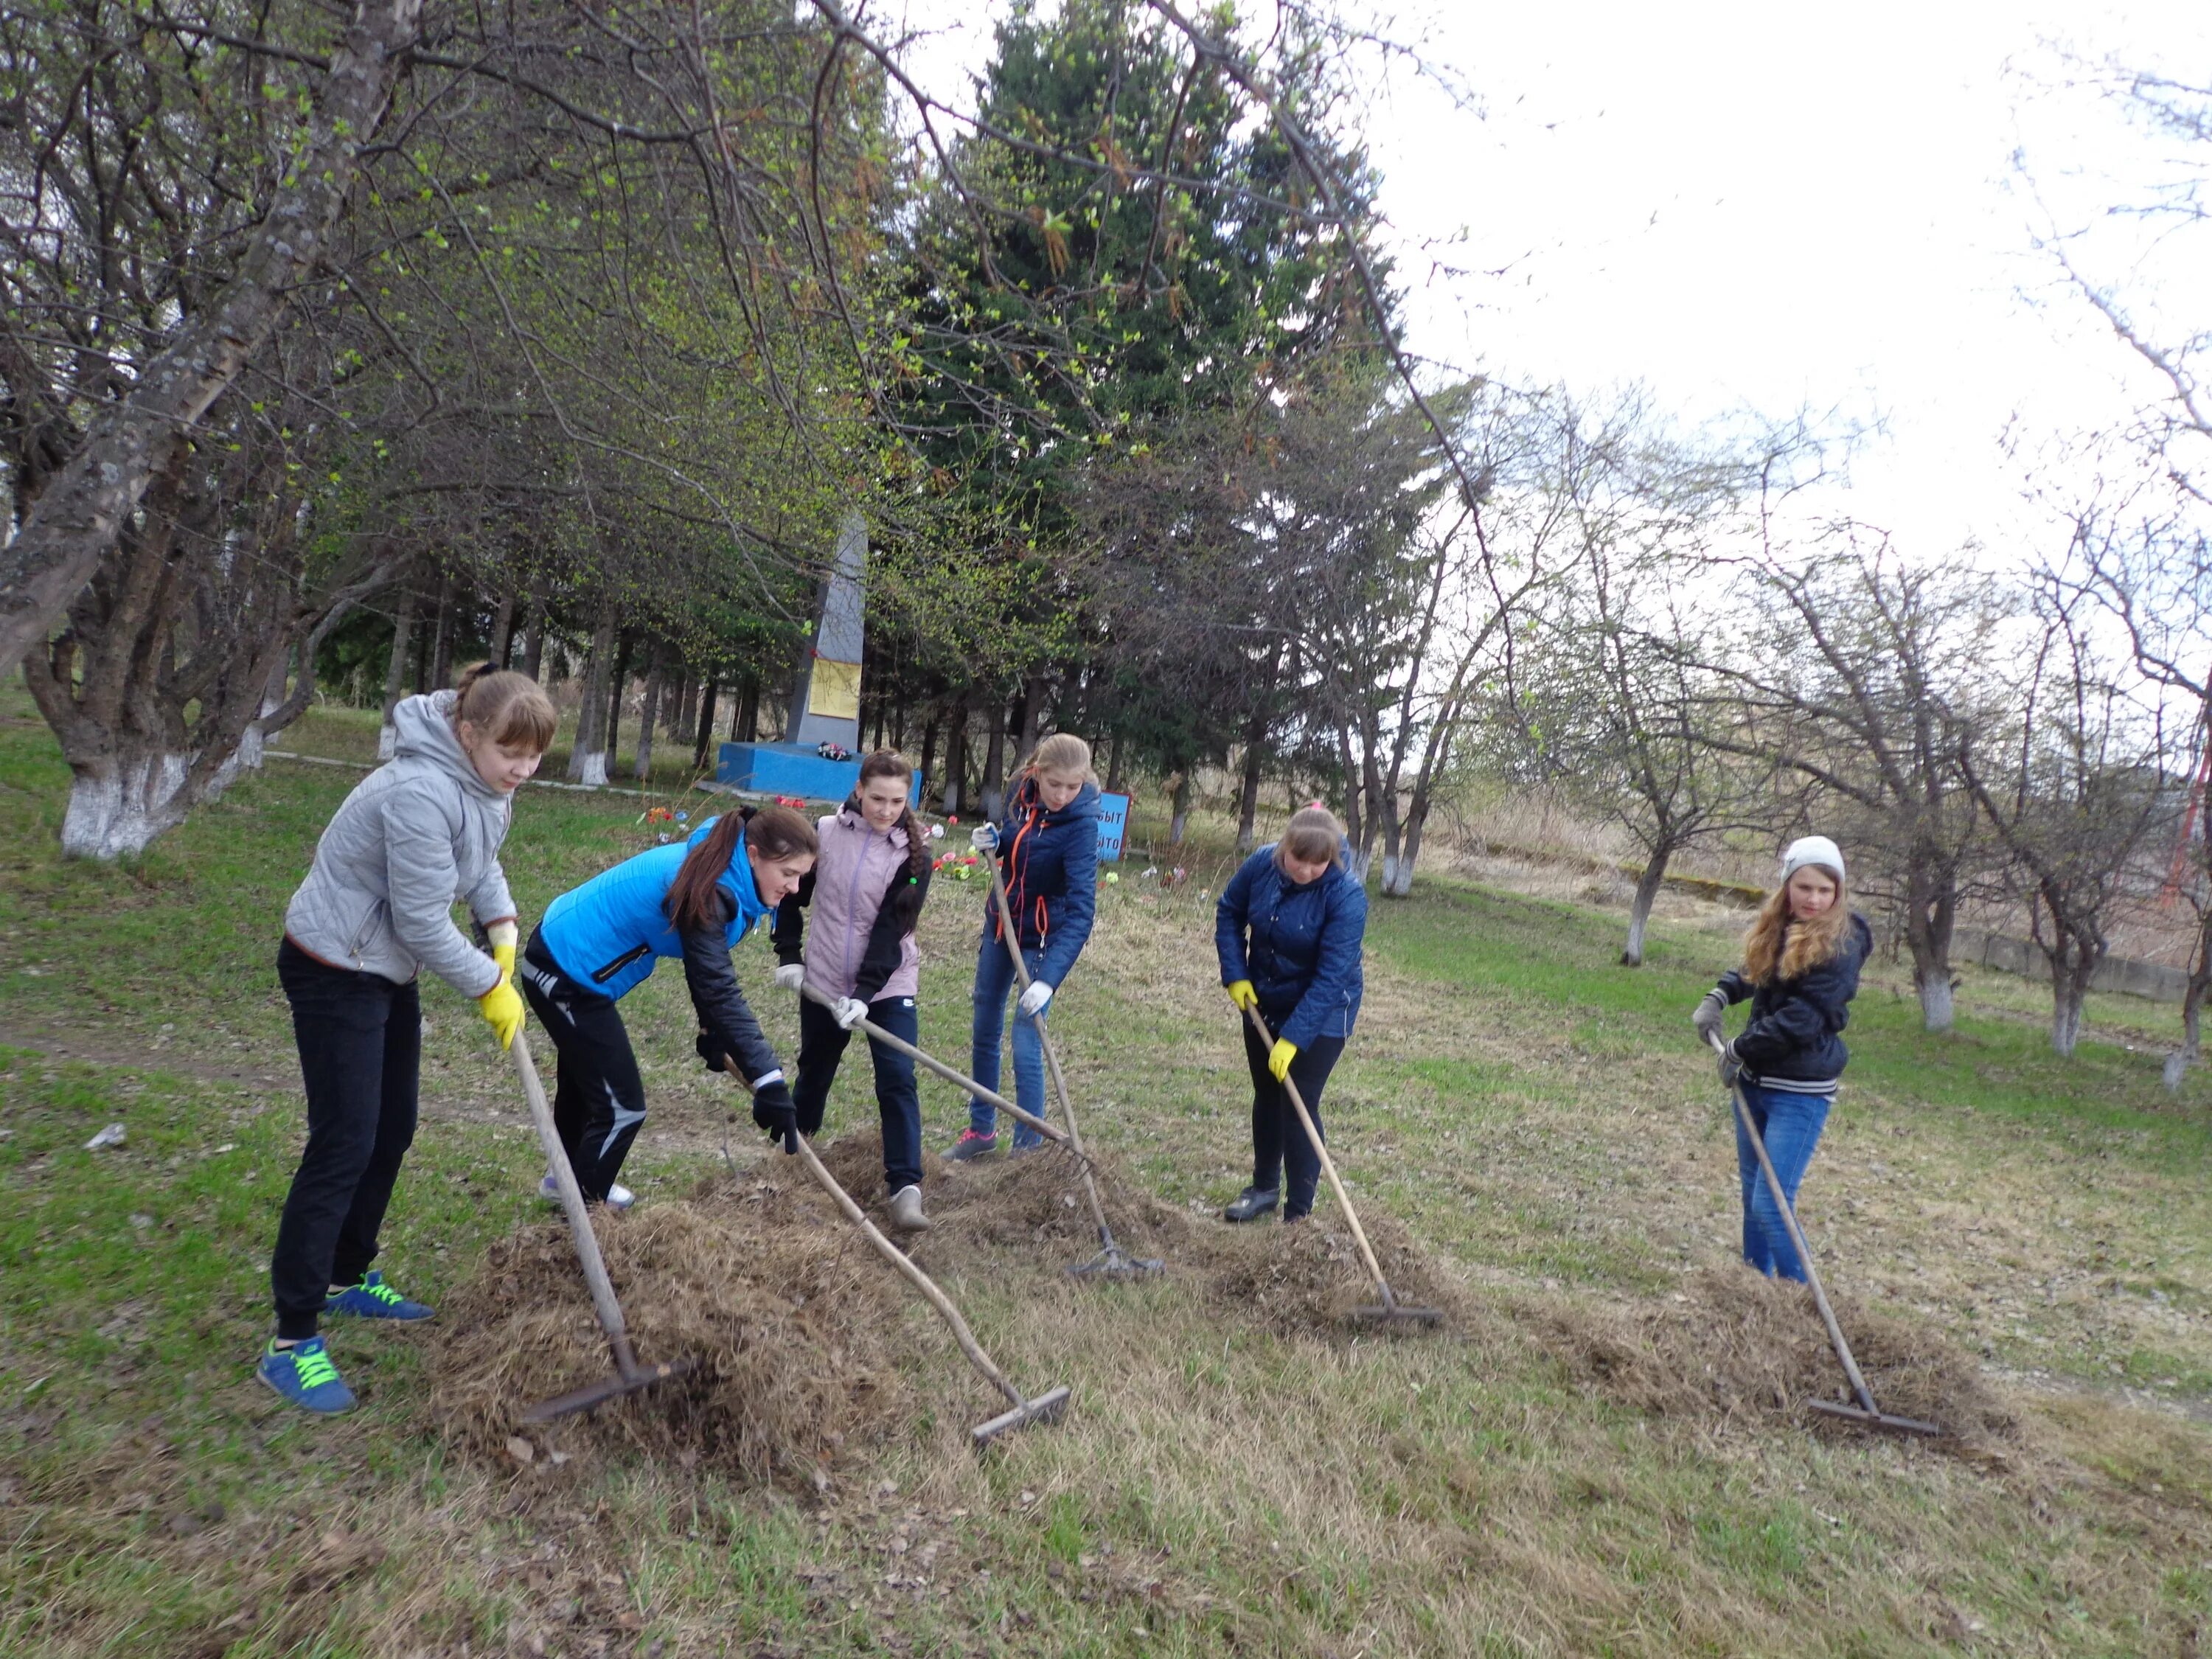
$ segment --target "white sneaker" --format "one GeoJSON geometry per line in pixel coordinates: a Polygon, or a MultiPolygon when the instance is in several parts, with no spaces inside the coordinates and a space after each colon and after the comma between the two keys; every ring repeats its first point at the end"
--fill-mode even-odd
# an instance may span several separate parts
{"type": "MultiPolygon", "coordinates": [[[[635,1194],[619,1182],[612,1183],[605,1200],[607,1206],[617,1211],[626,1210],[635,1203],[635,1194]]],[[[556,1177],[550,1171],[542,1179],[538,1191],[541,1200],[556,1204],[560,1203],[560,1193],[556,1177]]]]}
{"type": "Polygon", "coordinates": [[[909,1184],[900,1188],[890,1197],[888,1205],[889,1217],[894,1229],[904,1232],[916,1232],[929,1230],[933,1224],[924,1212],[921,1191],[918,1186],[909,1184]]]}

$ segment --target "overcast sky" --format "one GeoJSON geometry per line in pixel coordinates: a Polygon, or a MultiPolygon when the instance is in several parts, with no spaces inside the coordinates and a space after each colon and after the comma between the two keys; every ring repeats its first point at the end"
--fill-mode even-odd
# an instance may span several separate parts
{"type": "MultiPolygon", "coordinates": [[[[1588,392],[1638,380],[1689,422],[1747,407],[1779,416],[1804,406],[1886,423],[1855,465],[1850,508],[1928,554],[1978,536],[2002,559],[2048,533],[2020,500],[2027,465],[1999,447],[2010,424],[2045,483],[2061,490],[2081,431],[2110,424],[2146,385],[2105,330],[2055,285],[2053,266],[2033,246],[2042,212],[2011,165],[2023,147],[2039,185],[2069,227],[2154,178],[2156,150],[2090,96],[2055,89],[2055,42],[2197,81],[2212,80],[2212,3],[1875,3],[1786,6],[1734,1],[1534,7],[1418,3],[1377,24],[1454,70],[1481,102],[1480,116],[1461,112],[1411,76],[1379,76],[1368,127],[1415,349],[1433,359],[1588,392]]],[[[2088,255],[2175,324],[2212,329],[2212,251],[2107,230],[2088,255]]],[[[951,94],[988,55],[988,5],[912,0],[914,24],[945,29],[915,60],[934,88],[951,94]]]]}

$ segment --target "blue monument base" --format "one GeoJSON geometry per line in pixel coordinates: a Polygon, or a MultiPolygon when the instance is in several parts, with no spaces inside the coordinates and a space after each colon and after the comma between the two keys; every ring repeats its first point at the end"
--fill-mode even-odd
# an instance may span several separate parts
{"type": "MultiPolygon", "coordinates": [[[[778,794],[839,805],[853,793],[859,783],[860,760],[833,761],[822,757],[810,747],[794,744],[726,743],[720,744],[715,781],[735,789],[765,794],[778,794]]],[[[919,805],[923,780],[918,770],[911,781],[910,802],[919,805]]]]}

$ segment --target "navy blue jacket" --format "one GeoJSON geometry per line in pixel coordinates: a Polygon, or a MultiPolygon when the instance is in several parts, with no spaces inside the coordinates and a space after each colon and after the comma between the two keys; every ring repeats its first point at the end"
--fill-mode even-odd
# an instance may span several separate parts
{"type": "Polygon", "coordinates": [[[1724,975],[1717,987],[1729,1004],[1751,1000],[1751,1020],[1731,1046],[1751,1082],[1792,1092],[1832,1093],[1850,1057],[1842,1037],[1863,963],[1872,950],[1871,930],[1863,918],[1854,913],[1838,954],[1795,979],[1754,985],[1739,969],[1724,975]]]}
{"type": "Polygon", "coordinates": [[[1361,951],[1367,913],[1366,893],[1338,863],[1333,861],[1321,877],[1304,885],[1293,884],[1276,865],[1273,845],[1255,850],[1226,884],[1217,904],[1216,938],[1224,987],[1249,978],[1258,994],[1261,1012],[1279,1037],[1303,1048],[1319,1037],[1351,1036],[1364,991],[1361,951]]]}
{"type": "MultiPolygon", "coordinates": [[[[1025,779],[1008,800],[1000,830],[999,858],[1021,947],[1045,953],[1033,977],[1057,988],[1072,969],[1091,931],[1096,916],[1099,788],[1087,781],[1067,805],[1048,811],[1039,799],[1034,779],[1025,779]]],[[[1004,951],[1001,925],[994,902],[987,898],[983,944],[1004,951]]]]}

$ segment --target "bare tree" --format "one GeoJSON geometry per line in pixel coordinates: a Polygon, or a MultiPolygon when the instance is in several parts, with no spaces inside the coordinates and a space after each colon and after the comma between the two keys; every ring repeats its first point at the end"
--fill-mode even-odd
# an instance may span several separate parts
{"type": "Polygon", "coordinates": [[[1958,728],[1963,778],[2014,862],[2014,875],[2031,912],[2031,937],[2047,961],[2053,983],[2052,1046],[2060,1055],[2072,1055],[2079,1037],[2084,1002],[2093,977],[2110,949],[2107,925],[2120,899],[2155,886],[2142,857],[2155,830],[2176,817],[2177,793],[2166,786],[2164,712],[2101,661],[2084,625],[2079,597],[2054,587],[2039,597],[2039,627],[2017,688],[2020,700],[2009,740],[2002,744],[1969,725],[1958,728]]]}
{"type": "Polygon", "coordinates": [[[1622,964],[1640,967],[1650,914],[1674,858],[1730,830],[1762,825],[1775,811],[1770,769],[1723,747],[1735,716],[1718,677],[1702,665],[1719,654],[1711,605],[1694,583],[1717,540],[1739,529],[1735,513],[1747,477],[1735,457],[1689,447],[1662,430],[1640,394],[1630,394],[1599,416],[1560,400],[1553,465],[1574,561],[1533,612],[1537,629],[1520,652],[1503,702],[1510,729],[1522,740],[1514,771],[1560,781],[1626,830],[1644,855],[1631,907],[1622,964]]]}
{"type": "Polygon", "coordinates": [[[1720,680],[1729,725],[1711,743],[1817,786],[1844,838],[1866,850],[1862,885],[1895,913],[1910,955],[1926,1030],[1948,1030],[1954,1018],[1950,949],[1961,901],[1975,877],[1983,834],[1979,794],[1969,787],[1959,765],[1965,734],[1996,719],[2006,696],[1993,677],[2009,599],[1994,581],[1960,562],[1908,565],[1881,533],[1849,521],[1831,526],[1794,556],[1777,544],[1740,568],[1738,653],[1715,655],[1706,665],[1720,680]]]}

